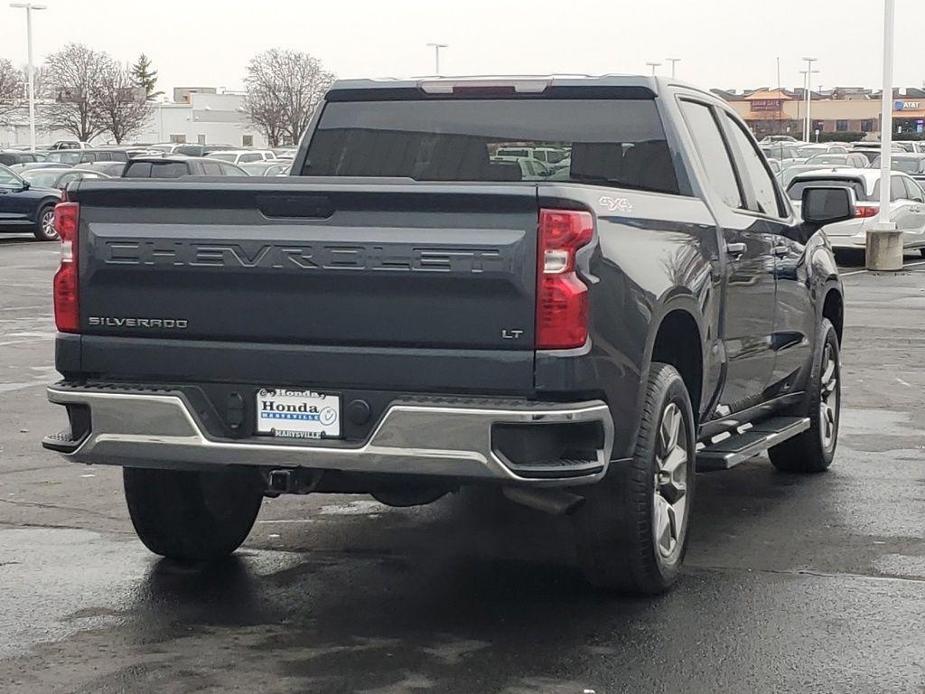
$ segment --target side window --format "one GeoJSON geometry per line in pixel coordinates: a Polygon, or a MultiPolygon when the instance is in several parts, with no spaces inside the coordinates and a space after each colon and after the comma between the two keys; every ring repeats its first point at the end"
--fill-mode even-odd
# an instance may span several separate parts
{"type": "Polygon", "coordinates": [[[779,203],[773,180],[765,167],[761,157],[741,125],[725,112],[723,117],[729,127],[734,145],[738,151],[748,173],[749,180],[754,189],[756,211],[769,215],[779,217],[784,216],[779,203]]]}
{"type": "Polygon", "coordinates": [[[894,175],[895,176],[891,176],[890,197],[891,201],[901,200],[906,198],[906,191],[903,182],[902,177],[894,175]]]}
{"type": "Polygon", "coordinates": [[[204,171],[204,175],[211,176],[218,176],[222,175],[222,170],[218,163],[209,161],[202,161],[201,164],[204,171]]]}
{"type": "Polygon", "coordinates": [[[221,163],[220,165],[221,169],[223,175],[230,176],[246,176],[247,174],[242,170],[233,165],[221,163]]]}
{"type": "Polygon", "coordinates": [[[907,193],[907,199],[919,202],[925,201],[925,193],[919,185],[913,179],[903,178],[907,193]]]}
{"type": "Polygon", "coordinates": [[[21,183],[20,179],[11,171],[0,165],[0,186],[4,187],[15,188],[20,187],[21,183]]]}
{"type": "Polygon", "coordinates": [[[681,108],[692,134],[698,152],[706,172],[710,185],[728,207],[741,209],[745,207],[730,157],[711,108],[703,104],[682,99],[681,108]]]}

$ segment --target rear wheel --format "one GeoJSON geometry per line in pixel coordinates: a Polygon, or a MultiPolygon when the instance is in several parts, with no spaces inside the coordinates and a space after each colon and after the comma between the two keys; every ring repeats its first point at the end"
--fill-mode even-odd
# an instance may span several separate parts
{"type": "Polygon", "coordinates": [[[812,473],[825,471],[832,464],[837,443],[840,413],[840,356],[838,338],[835,328],[828,319],[823,319],[820,328],[820,342],[816,349],[811,380],[807,388],[807,399],[802,414],[810,417],[810,428],[799,435],[769,449],[768,454],[772,463],[777,469],[788,472],[812,473]]]}
{"type": "Polygon", "coordinates": [[[636,449],[631,461],[612,466],[606,478],[586,492],[586,501],[575,514],[579,557],[586,576],[595,585],[623,592],[642,594],[657,594],[666,591],[676,580],[686,551],[688,536],[688,526],[694,483],[695,440],[693,411],[686,387],[678,371],[671,365],[654,363],[651,368],[636,449]]]}
{"type": "Polygon", "coordinates": [[[58,234],[54,226],[54,205],[46,205],[39,210],[36,220],[34,232],[36,239],[43,241],[48,241],[55,240],[59,238],[58,234]]]}
{"type": "Polygon", "coordinates": [[[230,470],[203,472],[132,468],[126,467],[123,471],[125,496],[133,525],[139,538],[153,553],[179,560],[212,560],[231,554],[245,540],[255,521],[262,501],[263,491],[259,477],[248,470],[230,470]]]}

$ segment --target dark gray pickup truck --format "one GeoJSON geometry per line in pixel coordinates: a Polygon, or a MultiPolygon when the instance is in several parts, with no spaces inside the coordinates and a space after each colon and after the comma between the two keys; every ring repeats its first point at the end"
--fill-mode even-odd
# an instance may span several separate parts
{"type": "Polygon", "coordinates": [[[741,119],[710,93],[657,78],[599,77],[340,82],[333,87],[300,146],[291,177],[79,182],[55,211],[64,256],[55,280],[56,366],[65,379],[48,390],[51,402],[66,406],[71,428],[43,442],[75,462],[123,465],[126,497],[135,529],[148,548],[167,557],[199,561],[231,553],[245,540],[265,495],[318,492],[369,493],[383,503],[400,506],[429,503],[465,484],[498,485],[514,501],[572,519],[582,566],[592,583],[641,594],[663,592],[675,581],[686,549],[695,470],[726,469],[767,449],[775,467],[794,472],[824,471],[834,458],[839,416],[839,344],[843,323],[842,289],[830,248],[818,228],[854,214],[850,191],[837,187],[808,188],[798,220],[741,119]]]}

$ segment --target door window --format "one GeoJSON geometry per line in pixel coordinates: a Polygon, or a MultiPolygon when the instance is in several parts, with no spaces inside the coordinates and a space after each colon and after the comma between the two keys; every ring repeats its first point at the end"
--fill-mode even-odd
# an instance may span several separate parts
{"type": "Polygon", "coordinates": [[[906,194],[907,199],[917,202],[925,202],[925,193],[915,180],[907,178],[902,178],[903,182],[906,188],[907,196],[906,194]]]}
{"type": "Polygon", "coordinates": [[[21,186],[20,179],[11,171],[0,164],[0,186],[11,188],[18,188],[21,186]]]}
{"type": "Polygon", "coordinates": [[[893,175],[891,179],[890,198],[892,202],[906,198],[906,191],[903,182],[902,177],[893,175]]]}
{"type": "Polygon", "coordinates": [[[732,208],[745,208],[733,165],[717,122],[710,106],[682,99],[681,107],[691,132],[710,185],[726,205],[732,208]]]}
{"type": "Polygon", "coordinates": [[[764,164],[763,159],[744,130],[741,124],[734,119],[728,114],[724,112],[724,117],[731,133],[731,138],[745,166],[749,181],[754,190],[755,202],[749,202],[749,208],[755,208],[754,211],[777,217],[784,217],[779,201],[773,179],[764,164]]]}

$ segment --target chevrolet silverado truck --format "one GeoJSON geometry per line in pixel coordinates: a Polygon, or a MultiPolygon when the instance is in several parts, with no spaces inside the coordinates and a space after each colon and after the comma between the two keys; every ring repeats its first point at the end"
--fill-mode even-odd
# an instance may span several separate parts
{"type": "Polygon", "coordinates": [[[839,419],[839,346],[843,325],[842,289],[830,247],[818,228],[854,214],[850,190],[839,186],[806,187],[799,220],[744,124],[726,104],[707,92],[660,78],[579,77],[341,81],[330,90],[300,145],[291,177],[80,181],[55,210],[63,257],[54,281],[57,367],[64,379],[49,389],[49,400],[66,408],[70,428],[45,439],[43,445],[78,463],[122,465],[127,506],[140,540],[155,553],[180,560],[203,561],[231,553],[246,539],[264,498],[286,493],[366,493],[394,507],[429,503],[466,485],[497,485],[510,499],[573,522],[580,563],[592,584],[645,595],[663,592],[676,580],[688,542],[696,470],[727,469],[767,449],[772,465],[789,472],[820,472],[834,459],[839,419]],[[559,169],[529,168],[498,151],[562,151],[559,169]]]}

